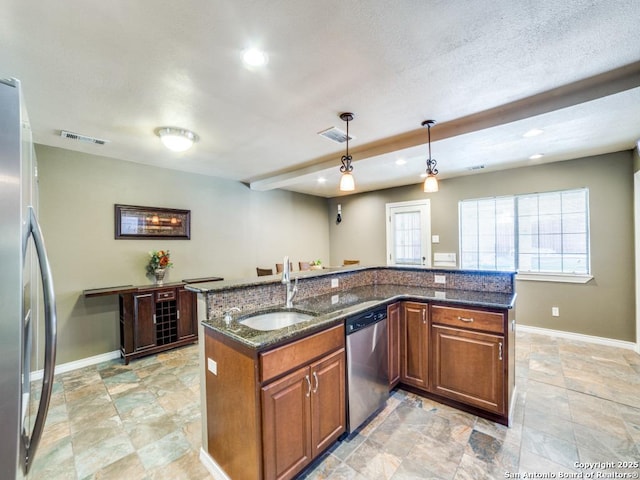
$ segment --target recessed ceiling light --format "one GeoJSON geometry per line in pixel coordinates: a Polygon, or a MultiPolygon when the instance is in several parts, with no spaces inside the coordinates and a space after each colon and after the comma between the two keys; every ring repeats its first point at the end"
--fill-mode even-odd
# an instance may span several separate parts
{"type": "Polygon", "coordinates": [[[258,67],[266,65],[268,61],[268,57],[266,53],[260,50],[253,48],[243,51],[243,62],[249,67],[258,67]]]}
{"type": "Polygon", "coordinates": [[[530,137],[534,137],[542,134],[544,131],[540,129],[535,128],[528,131],[523,134],[523,137],[529,138],[530,137]]]}
{"type": "Polygon", "coordinates": [[[545,155],[538,153],[536,154],[534,154],[529,157],[530,160],[534,160],[542,158],[545,155]]]}
{"type": "Polygon", "coordinates": [[[326,183],[327,179],[323,177],[319,177],[317,180],[317,182],[321,184],[326,183]]]}
{"type": "Polygon", "coordinates": [[[403,165],[404,165],[408,162],[404,159],[400,158],[395,161],[395,164],[400,166],[403,165]]]}
{"type": "Polygon", "coordinates": [[[424,172],[420,174],[420,178],[425,178],[427,177],[427,173],[425,172],[424,172]]]}

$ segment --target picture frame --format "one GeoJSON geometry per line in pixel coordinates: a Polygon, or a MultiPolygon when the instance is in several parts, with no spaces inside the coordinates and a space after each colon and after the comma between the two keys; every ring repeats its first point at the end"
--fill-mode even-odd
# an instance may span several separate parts
{"type": "Polygon", "coordinates": [[[115,204],[115,239],[151,239],[155,238],[162,239],[190,239],[190,210],[186,210],[167,208],[115,204]]]}

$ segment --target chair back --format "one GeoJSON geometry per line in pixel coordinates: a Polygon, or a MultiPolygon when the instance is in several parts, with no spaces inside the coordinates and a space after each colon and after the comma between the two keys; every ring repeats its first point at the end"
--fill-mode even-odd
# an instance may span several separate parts
{"type": "Polygon", "coordinates": [[[299,269],[300,271],[309,270],[311,269],[310,262],[299,262],[299,269]]]}
{"type": "Polygon", "coordinates": [[[257,267],[256,269],[257,273],[257,276],[264,276],[273,275],[273,269],[270,269],[257,267]]]}
{"type": "Polygon", "coordinates": [[[343,262],[343,265],[359,265],[360,263],[360,261],[358,260],[349,260],[345,259],[343,262]]]}
{"type": "MultiPolygon", "coordinates": [[[[276,273],[282,273],[284,265],[283,263],[276,263],[276,273]]],[[[289,262],[290,267],[290,271],[293,271],[293,263],[291,262],[289,262]]]]}

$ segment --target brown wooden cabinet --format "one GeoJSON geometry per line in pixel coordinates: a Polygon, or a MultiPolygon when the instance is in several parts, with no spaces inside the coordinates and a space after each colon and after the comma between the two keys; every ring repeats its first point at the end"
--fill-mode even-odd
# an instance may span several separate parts
{"type": "Polygon", "coordinates": [[[429,364],[429,343],[428,304],[412,302],[404,302],[402,306],[401,325],[401,359],[400,382],[425,390],[429,388],[429,364]]]}
{"type": "Polygon", "coordinates": [[[507,339],[505,333],[507,322],[504,313],[439,305],[431,305],[432,336],[431,347],[431,392],[441,396],[503,416],[507,414],[509,386],[507,382],[508,378],[507,339]]]}
{"type": "Polygon", "coordinates": [[[345,431],[345,353],[342,349],[273,382],[262,388],[263,429],[264,479],[288,479],[292,478],[329,446],[345,431]]]}
{"type": "Polygon", "coordinates": [[[388,332],[389,386],[390,389],[394,388],[400,381],[401,353],[400,343],[401,331],[401,303],[396,303],[388,306],[387,311],[388,332]]]}
{"type": "Polygon", "coordinates": [[[131,359],[196,342],[198,338],[195,304],[195,294],[186,290],[181,286],[151,287],[130,292],[119,293],[120,319],[120,343],[121,353],[127,365],[131,359]]]}
{"type": "Polygon", "coordinates": [[[261,352],[255,352],[229,340],[212,329],[205,328],[205,355],[208,368],[206,374],[207,452],[233,480],[279,479],[292,479],[346,431],[346,377],[345,334],[344,325],[340,324],[287,344],[261,352]]]}

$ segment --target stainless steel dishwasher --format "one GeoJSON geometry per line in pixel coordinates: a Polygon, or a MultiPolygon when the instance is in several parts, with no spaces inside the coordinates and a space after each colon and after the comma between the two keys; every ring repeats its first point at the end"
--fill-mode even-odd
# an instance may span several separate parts
{"type": "Polygon", "coordinates": [[[386,305],[354,315],[346,319],[346,326],[348,401],[348,433],[353,432],[365,422],[371,415],[384,406],[389,395],[387,315],[386,305]]]}

